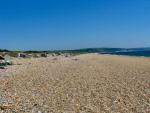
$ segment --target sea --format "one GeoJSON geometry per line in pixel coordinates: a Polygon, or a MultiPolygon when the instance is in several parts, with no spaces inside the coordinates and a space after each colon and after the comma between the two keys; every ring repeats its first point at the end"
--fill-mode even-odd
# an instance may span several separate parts
{"type": "Polygon", "coordinates": [[[150,50],[148,51],[131,51],[123,52],[119,52],[109,53],[113,55],[117,55],[130,56],[137,56],[146,57],[150,57],[150,50]]]}

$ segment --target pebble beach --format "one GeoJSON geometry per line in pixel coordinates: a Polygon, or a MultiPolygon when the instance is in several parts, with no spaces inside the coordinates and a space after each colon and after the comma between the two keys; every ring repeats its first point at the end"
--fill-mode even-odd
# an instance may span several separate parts
{"type": "Polygon", "coordinates": [[[0,69],[0,113],[150,113],[150,58],[139,57],[117,56],[108,55],[90,54],[86,54],[82,55],[65,57],[58,56],[54,57],[41,58],[21,59],[13,59],[13,65],[9,66],[5,69],[0,69]]]}

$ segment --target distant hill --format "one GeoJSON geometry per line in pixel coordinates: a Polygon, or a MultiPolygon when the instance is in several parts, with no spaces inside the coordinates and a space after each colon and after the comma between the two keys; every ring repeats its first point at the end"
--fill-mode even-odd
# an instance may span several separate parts
{"type": "Polygon", "coordinates": [[[38,53],[54,53],[60,55],[58,54],[65,53],[74,54],[74,55],[78,54],[93,53],[108,54],[124,55],[139,56],[150,56],[150,47],[146,47],[148,48],[87,48],[83,49],[69,50],[59,50],[49,51],[51,50],[45,51],[35,51],[31,50],[27,51],[12,51],[4,49],[0,49],[0,52],[5,52],[11,54],[9,53],[14,54],[15,54],[15,55],[20,52],[27,53],[27,54],[38,53]]]}
{"type": "MultiPolygon", "coordinates": [[[[68,50],[56,50],[52,51],[48,50],[42,51],[31,50],[27,51],[17,51],[17,52],[32,53],[42,53],[40,52],[44,53],[43,52],[49,53],[58,52],[63,52],[61,53],[65,52],[69,53],[67,52],[80,53],[107,53],[118,52],[127,51],[125,52],[132,51],[150,51],[150,47],[146,47],[148,48],[88,48],[82,49],[68,50]]],[[[15,52],[10,50],[4,49],[0,49],[0,52],[15,52]]]]}
{"type": "Polygon", "coordinates": [[[111,53],[124,52],[139,51],[150,51],[150,48],[86,48],[84,49],[69,50],[62,50],[52,51],[48,51],[49,53],[54,52],[69,53],[100,53],[104,54],[111,53]]]}
{"type": "Polygon", "coordinates": [[[47,52],[51,53],[55,52],[53,53],[57,52],[56,53],[58,52],[65,53],[82,53],[80,54],[85,53],[110,53],[120,51],[126,50],[122,48],[84,48],[86,49],[82,49],[70,50],[64,50],[50,51],[47,52]]]}
{"type": "Polygon", "coordinates": [[[134,56],[141,56],[150,57],[150,48],[126,48],[128,49],[124,48],[87,48],[85,49],[70,50],[66,50],[52,51],[47,52],[50,53],[68,53],[76,55],[77,54],[92,53],[108,54],[119,55],[134,56]]]}
{"type": "Polygon", "coordinates": [[[9,50],[5,49],[0,49],[0,52],[9,52],[9,50]]]}

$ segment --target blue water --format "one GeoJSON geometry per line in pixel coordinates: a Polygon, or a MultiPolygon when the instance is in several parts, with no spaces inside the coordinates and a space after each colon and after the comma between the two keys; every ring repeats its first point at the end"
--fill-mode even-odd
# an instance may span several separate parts
{"type": "Polygon", "coordinates": [[[127,52],[118,52],[110,53],[114,55],[119,55],[132,56],[137,56],[150,57],[150,51],[131,51],[127,52]]]}

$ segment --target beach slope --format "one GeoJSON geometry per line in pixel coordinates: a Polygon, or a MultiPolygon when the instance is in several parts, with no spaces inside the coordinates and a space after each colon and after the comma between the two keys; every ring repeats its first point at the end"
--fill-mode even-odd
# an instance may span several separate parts
{"type": "Polygon", "coordinates": [[[150,113],[150,58],[119,56],[106,55],[92,54],[85,54],[72,57],[55,57],[27,59],[14,59],[14,65],[9,67],[5,70],[0,70],[0,112],[8,113],[13,111],[17,113],[22,113],[20,112],[29,113],[111,113],[150,113]]]}

